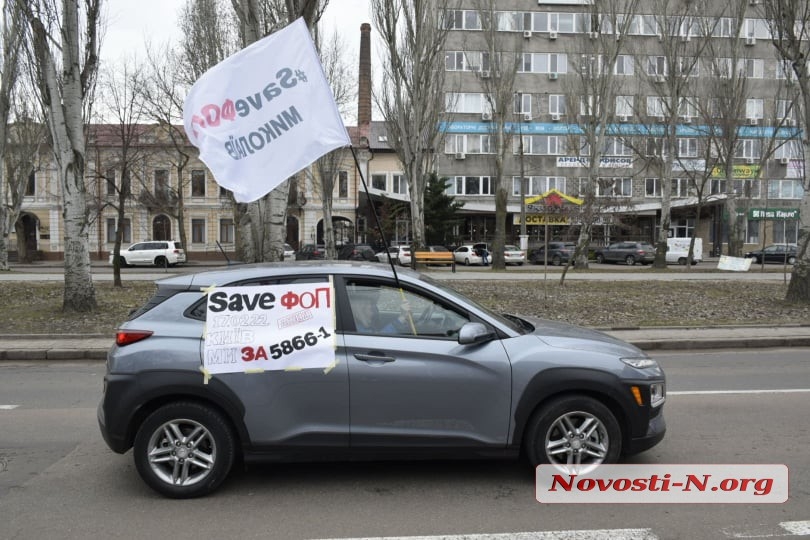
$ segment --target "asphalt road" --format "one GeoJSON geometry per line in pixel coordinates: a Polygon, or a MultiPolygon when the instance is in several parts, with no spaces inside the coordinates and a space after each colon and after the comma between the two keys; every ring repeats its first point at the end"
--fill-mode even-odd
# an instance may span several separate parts
{"type": "Polygon", "coordinates": [[[516,532],[547,531],[529,538],[623,538],[672,539],[790,537],[790,530],[810,534],[810,463],[807,458],[810,445],[810,348],[657,354],[669,377],[669,395],[665,408],[669,432],[663,444],[632,459],[633,463],[666,464],[787,464],[790,469],[790,500],[783,504],[600,504],[545,505],[535,502],[533,474],[522,463],[507,461],[354,463],[267,465],[236,472],[214,496],[190,501],[169,501],[151,492],[136,475],[130,454],[114,455],[101,440],[95,420],[95,407],[101,393],[102,363],[0,363],[0,539],[205,538],[319,538],[424,535],[500,534],[489,539],[516,538],[516,532]]]}

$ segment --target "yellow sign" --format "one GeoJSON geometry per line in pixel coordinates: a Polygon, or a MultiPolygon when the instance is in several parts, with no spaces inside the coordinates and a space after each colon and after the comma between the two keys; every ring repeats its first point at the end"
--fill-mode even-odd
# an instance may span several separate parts
{"type": "MultiPolygon", "coordinates": [[[[760,165],[733,165],[732,170],[732,177],[735,179],[755,179],[759,177],[760,169],[760,165]]],[[[711,178],[725,178],[726,174],[724,167],[714,167],[711,172],[711,178]]]]}
{"type": "MultiPolygon", "coordinates": [[[[526,225],[569,225],[571,222],[570,217],[564,215],[552,214],[526,214],[526,225]]],[[[521,225],[520,215],[516,213],[513,217],[513,225],[521,225]]]]}

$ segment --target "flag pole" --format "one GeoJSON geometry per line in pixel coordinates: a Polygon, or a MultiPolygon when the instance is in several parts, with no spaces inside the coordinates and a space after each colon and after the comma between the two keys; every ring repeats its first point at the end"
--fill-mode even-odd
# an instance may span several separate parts
{"type": "Polygon", "coordinates": [[[393,273],[396,285],[399,289],[400,286],[396,269],[390,254],[389,245],[382,228],[375,207],[372,203],[365,178],[361,169],[354,146],[350,144],[350,149],[355,163],[356,169],[361,180],[368,204],[374,218],[375,224],[385,249],[386,256],[393,273]]]}

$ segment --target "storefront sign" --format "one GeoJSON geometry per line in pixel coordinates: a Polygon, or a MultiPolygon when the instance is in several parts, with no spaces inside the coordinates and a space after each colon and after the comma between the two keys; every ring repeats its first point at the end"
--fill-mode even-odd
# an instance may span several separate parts
{"type": "MultiPolygon", "coordinates": [[[[600,158],[599,168],[632,168],[633,162],[633,157],[613,157],[605,156],[600,158]]],[[[557,167],[566,168],[573,168],[588,167],[590,162],[589,158],[583,157],[579,157],[559,156],[556,163],[557,167]]]]}
{"type": "MultiPolygon", "coordinates": [[[[755,179],[759,177],[761,167],[758,165],[733,165],[732,170],[732,177],[735,179],[755,179]]],[[[714,167],[711,172],[711,178],[726,178],[726,172],[724,167],[714,167]]]]}
{"type": "MultiPolygon", "coordinates": [[[[571,225],[571,220],[568,215],[558,214],[526,214],[526,225],[571,225]]],[[[520,225],[521,221],[519,213],[513,216],[513,225],[520,225]]]]}
{"type": "Polygon", "coordinates": [[[797,220],[799,217],[799,209],[783,208],[750,208],[747,214],[748,219],[753,220],[797,220]]]}

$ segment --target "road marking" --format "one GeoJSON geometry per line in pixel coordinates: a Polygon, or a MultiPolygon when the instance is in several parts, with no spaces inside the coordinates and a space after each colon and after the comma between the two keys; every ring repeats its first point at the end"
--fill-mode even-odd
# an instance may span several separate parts
{"type": "MultiPolygon", "coordinates": [[[[733,529],[726,529],[723,531],[726,537],[740,539],[786,538],[797,536],[805,536],[810,535],[810,521],[790,521],[779,523],[779,527],[785,532],[759,532],[752,531],[742,532],[734,532],[733,529]]],[[[762,527],[762,529],[766,529],[775,530],[770,527],[762,527]]]]}
{"type": "Polygon", "coordinates": [[[0,405],[0,410],[11,410],[16,408],[20,406],[18,405],[0,405]]]}
{"type": "Polygon", "coordinates": [[[751,390],[719,390],[697,391],[667,391],[666,396],[687,395],[716,395],[739,394],[769,394],[792,393],[810,393],[810,389],[755,389],[751,390]]]}
{"type": "MultiPolygon", "coordinates": [[[[652,533],[650,529],[597,529],[595,530],[573,530],[551,531],[505,533],[499,534],[472,534],[450,535],[412,536],[386,537],[369,537],[342,539],[346,540],[576,540],[658,540],[658,536],[652,533]]],[[[335,539],[322,539],[326,540],[337,540],[335,539]]]]}
{"type": "Polygon", "coordinates": [[[810,521],[790,521],[788,522],[781,522],[779,525],[785,530],[795,535],[810,535],[810,521]]]}

